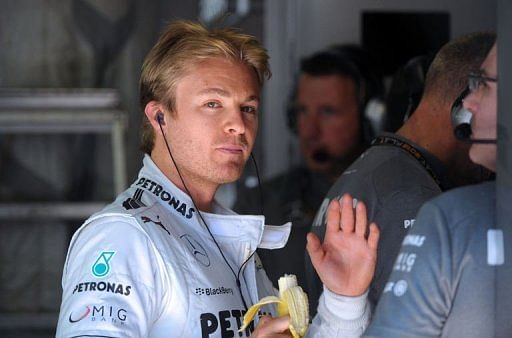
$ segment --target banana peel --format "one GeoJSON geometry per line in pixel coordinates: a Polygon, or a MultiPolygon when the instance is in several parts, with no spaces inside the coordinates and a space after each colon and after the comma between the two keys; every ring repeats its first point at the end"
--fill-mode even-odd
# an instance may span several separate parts
{"type": "Polygon", "coordinates": [[[309,310],[308,299],[306,294],[301,287],[297,285],[297,280],[295,275],[285,275],[278,280],[279,288],[279,297],[273,296],[268,296],[261,299],[260,301],[249,308],[243,319],[243,324],[239,331],[244,331],[251,322],[262,306],[269,304],[277,303],[277,310],[278,316],[290,315],[290,321],[289,328],[294,338],[301,338],[306,334],[309,323],[309,310]]]}

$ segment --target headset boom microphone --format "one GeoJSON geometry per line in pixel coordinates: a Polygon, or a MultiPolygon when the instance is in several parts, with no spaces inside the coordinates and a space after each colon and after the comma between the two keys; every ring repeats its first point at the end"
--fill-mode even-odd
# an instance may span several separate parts
{"type": "Polygon", "coordinates": [[[463,103],[464,99],[470,92],[468,86],[459,96],[455,101],[452,106],[451,111],[451,117],[452,125],[454,129],[454,134],[457,139],[464,142],[472,144],[496,144],[498,140],[494,139],[475,139],[471,138],[472,132],[471,125],[472,113],[463,107],[463,103]]]}

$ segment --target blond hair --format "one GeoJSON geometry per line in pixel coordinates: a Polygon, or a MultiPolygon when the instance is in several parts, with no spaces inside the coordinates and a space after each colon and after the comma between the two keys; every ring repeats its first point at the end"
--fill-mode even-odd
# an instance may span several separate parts
{"type": "MultiPolygon", "coordinates": [[[[190,66],[207,58],[220,57],[243,63],[255,71],[260,87],[271,75],[268,62],[269,57],[266,51],[255,37],[241,33],[232,29],[221,29],[209,30],[200,24],[188,21],[176,21],[167,26],[155,45],[147,55],[143,64],[139,87],[140,91],[140,105],[143,113],[147,104],[154,100],[163,104],[169,111],[174,112],[175,108],[175,86],[179,79],[183,77],[190,66]]],[[[148,154],[152,151],[154,144],[154,130],[144,114],[142,126],[141,150],[148,154]]]]}

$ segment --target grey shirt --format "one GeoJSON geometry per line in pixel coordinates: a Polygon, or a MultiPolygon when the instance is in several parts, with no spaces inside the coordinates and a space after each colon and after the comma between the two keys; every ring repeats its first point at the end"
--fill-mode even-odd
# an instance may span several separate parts
{"type": "MultiPolygon", "coordinates": [[[[441,188],[421,163],[407,151],[398,147],[389,145],[380,145],[371,147],[356,160],[340,177],[330,190],[315,218],[311,231],[323,238],[325,231],[325,214],[329,201],[349,192],[353,197],[364,202],[367,207],[369,220],[378,224],[381,232],[378,250],[378,257],[375,276],[370,286],[369,295],[370,303],[375,306],[387,280],[405,234],[414,222],[415,217],[422,204],[433,197],[441,193],[441,188]]],[[[322,290],[322,284],[311,264],[310,259],[306,255],[306,274],[308,293],[310,300],[310,309],[313,314],[317,306],[317,302],[322,290]]],[[[443,182],[443,170],[439,161],[425,150],[401,137],[393,134],[383,134],[387,137],[391,136],[401,141],[405,141],[419,151],[438,177],[443,182]]]]}
{"type": "Polygon", "coordinates": [[[495,186],[494,181],[482,184],[453,190],[425,204],[418,214],[416,223],[405,238],[391,275],[383,293],[370,327],[366,332],[366,337],[422,337],[481,338],[494,337],[494,316],[495,264],[500,264],[502,243],[496,235],[500,230],[493,229],[495,222],[495,186]]]}

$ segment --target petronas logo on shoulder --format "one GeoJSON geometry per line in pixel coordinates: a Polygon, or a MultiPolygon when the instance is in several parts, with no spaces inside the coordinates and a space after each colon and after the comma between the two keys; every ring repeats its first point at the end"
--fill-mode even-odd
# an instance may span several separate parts
{"type": "Polygon", "coordinates": [[[95,262],[92,267],[92,272],[95,277],[103,277],[105,276],[109,273],[110,269],[109,261],[110,261],[115,253],[115,251],[103,251],[99,256],[95,262]]]}

